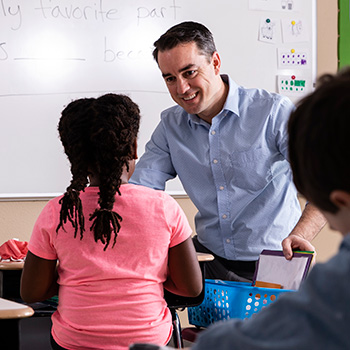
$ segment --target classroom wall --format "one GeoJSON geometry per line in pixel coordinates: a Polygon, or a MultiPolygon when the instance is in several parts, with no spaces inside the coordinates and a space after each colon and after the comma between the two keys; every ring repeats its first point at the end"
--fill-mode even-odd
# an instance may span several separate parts
{"type": "MultiPolygon", "coordinates": [[[[330,73],[335,73],[337,69],[337,21],[338,9],[337,0],[318,0],[317,21],[318,28],[317,55],[317,74],[330,73]]],[[[36,218],[46,203],[46,201],[10,201],[8,202],[0,202],[0,244],[12,238],[17,238],[21,240],[29,240],[30,235],[36,218]]],[[[317,261],[325,261],[337,251],[341,238],[339,234],[331,231],[327,225],[313,242],[317,250],[317,261]]],[[[176,197],[176,199],[184,210],[188,218],[193,229],[194,229],[194,216],[196,212],[196,208],[188,198],[183,197],[176,197]]],[[[301,197],[300,202],[303,207],[304,201],[301,197]]]]}

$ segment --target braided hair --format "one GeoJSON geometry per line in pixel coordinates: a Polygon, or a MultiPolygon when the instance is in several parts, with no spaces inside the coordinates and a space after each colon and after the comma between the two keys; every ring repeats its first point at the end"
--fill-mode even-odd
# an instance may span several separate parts
{"type": "Polygon", "coordinates": [[[121,226],[122,217],[113,210],[116,193],[120,194],[121,177],[124,165],[129,172],[128,162],[133,159],[134,149],[140,122],[140,112],[138,107],[128,96],[109,93],[98,98],[85,98],[76,100],[67,105],[62,114],[58,127],[60,138],[71,165],[72,179],[59,203],[61,204],[60,219],[56,232],[61,228],[63,229],[68,220],[74,228],[74,237],[76,238],[78,231],[82,240],[85,227],[81,200],[79,195],[88,184],[88,178],[90,170],[99,175],[100,181],[98,207],[88,220],[92,221],[91,231],[93,231],[95,242],[101,241],[104,245],[104,251],[108,246],[114,232],[113,248],[116,242],[117,235],[121,226]]]}

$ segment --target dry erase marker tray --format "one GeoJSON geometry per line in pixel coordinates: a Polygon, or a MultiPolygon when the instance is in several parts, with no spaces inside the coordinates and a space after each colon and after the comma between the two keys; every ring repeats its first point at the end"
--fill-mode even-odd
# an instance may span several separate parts
{"type": "Polygon", "coordinates": [[[188,308],[188,316],[190,324],[198,326],[206,327],[215,322],[222,320],[226,320],[235,318],[246,319],[251,317],[265,307],[276,300],[280,294],[294,291],[290,290],[269,288],[254,287],[249,283],[214,280],[205,279],[205,294],[203,302],[198,306],[188,308]]]}

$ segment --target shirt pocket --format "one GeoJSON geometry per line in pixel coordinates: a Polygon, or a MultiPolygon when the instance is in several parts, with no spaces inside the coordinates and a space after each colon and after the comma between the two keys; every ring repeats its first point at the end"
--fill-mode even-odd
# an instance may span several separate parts
{"type": "Polygon", "coordinates": [[[230,155],[231,168],[229,172],[230,176],[229,181],[231,186],[241,188],[241,189],[254,192],[263,190],[272,179],[272,173],[271,168],[272,156],[268,150],[260,148],[257,148],[246,151],[242,151],[232,152],[230,155]]]}

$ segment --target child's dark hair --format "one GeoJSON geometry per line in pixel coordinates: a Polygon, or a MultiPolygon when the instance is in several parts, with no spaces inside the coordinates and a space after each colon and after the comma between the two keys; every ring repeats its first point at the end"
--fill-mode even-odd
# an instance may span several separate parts
{"type": "Polygon", "coordinates": [[[350,168],[349,164],[350,152],[349,142],[350,120],[350,67],[346,67],[335,75],[325,74],[318,79],[318,85],[315,91],[307,96],[298,103],[295,111],[291,114],[288,125],[289,137],[289,153],[294,182],[298,191],[321,210],[333,213],[337,212],[338,208],[330,199],[331,191],[340,190],[350,192],[350,168]]]}
{"type": "Polygon", "coordinates": [[[116,193],[120,194],[121,177],[124,165],[129,170],[128,161],[133,159],[135,143],[139,129],[140,119],[140,112],[138,107],[127,95],[107,94],[97,98],[84,98],[71,102],[62,112],[58,127],[60,137],[66,154],[71,164],[72,181],[60,201],[61,206],[60,219],[56,232],[65,225],[68,219],[75,230],[74,238],[80,229],[80,236],[82,240],[84,229],[84,218],[79,193],[84,190],[88,183],[88,176],[90,170],[99,175],[100,182],[99,189],[99,207],[91,216],[89,220],[93,221],[91,229],[94,233],[96,243],[99,239],[105,246],[105,251],[111,239],[112,231],[114,232],[114,247],[122,218],[113,209],[116,193]]]}

